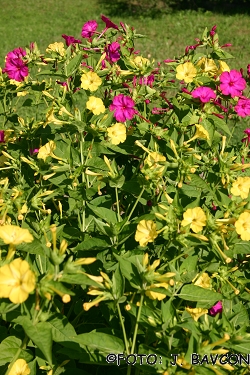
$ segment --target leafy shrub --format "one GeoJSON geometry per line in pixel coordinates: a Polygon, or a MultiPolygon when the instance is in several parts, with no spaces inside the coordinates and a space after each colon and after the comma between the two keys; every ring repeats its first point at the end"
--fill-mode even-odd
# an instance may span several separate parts
{"type": "Polygon", "coordinates": [[[230,69],[226,61],[232,57],[219,42],[215,25],[210,31],[206,29],[195,45],[187,47],[184,55],[175,60],[167,60],[157,65],[135,52],[134,41],[141,36],[131,27],[122,23],[118,26],[102,15],[105,26],[99,33],[97,21],[91,20],[83,26],[81,40],[63,34],[65,41],[50,44],[43,55],[34,43],[24,50],[20,47],[8,53],[0,79],[1,152],[0,161],[0,231],[1,249],[0,272],[0,308],[1,318],[0,371],[8,375],[49,374],[96,374],[107,370],[112,374],[180,374],[220,375],[232,370],[234,374],[247,374],[250,345],[249,314],[250,194],[249,153],[250,129],[246,129],[242,142],[233,147],[231,142],[235,128],[242,118],[250,115],[250,100],[243,94],[249,83],[250,68],[244,77],[240,71],[230,69]],[[169,93],[173,88],[178,92],[172,98],[169,93]]]}

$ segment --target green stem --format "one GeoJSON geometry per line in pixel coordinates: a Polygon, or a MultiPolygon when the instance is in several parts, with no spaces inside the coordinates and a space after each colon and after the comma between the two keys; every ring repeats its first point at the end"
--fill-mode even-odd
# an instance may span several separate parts
{"type": "MultiPolygon", "coordinates": [[[[81,165],[84,165],[83,147],[84,141],[83,132],[81,132],[80,148],[81,160],[81,165]]],[[[86,231],[85,230],[85,200],[83,200],[83,204],[82,221],[82,232],[86,231]]],[[[83,185],[85,182],[85,174],[83,170],[82,172],[82,179],[83,185]]]]}
{"type": "Polygon", "coordinates": [[[117,307],[118,313],[122,328],[123,334],[126,350],[126,354],[129,355],[129,349],[128,342],[126,334],[126,332],[124,324],[123,319],[120,308],[119,303],[117,303],[117,307]]]}
{"type": "Polygon", "coordinates": [[[134,353],[136,342],[137,335],[139,324],[139,322],[141,314],[142,306],[143,304],[144,294],[141,294],[140,303],[137,316],[133,339],[131,351],[131,354],[135,354],[134,353]]]}
{"type": "Polygon", "coordinates": [[[120,209],[118,195],[118,190],[116,186],[115,189],[116,197],[117,211],[118,220],[120,223],[121,219],[120,214],[120,209]]]}
{"type": "Polygon", "coordinates": [[[15,363],[19,356],[22,350],[25,349],[29,339],[29,338],[25,333],[25,336],[22,343],[20,349],[19,347],[11,362],[10,363],[10,364],[6,373],[4,374],[7,375],[9,374],[14,363],[15,363]]]}
{"type": "Polygon", "coordinates": [[[127,223],[129,221],[139,201],[145,189],[145,187],[143,187],[138,197],[137,198],[137,199],[127,219],[127,223]]]}

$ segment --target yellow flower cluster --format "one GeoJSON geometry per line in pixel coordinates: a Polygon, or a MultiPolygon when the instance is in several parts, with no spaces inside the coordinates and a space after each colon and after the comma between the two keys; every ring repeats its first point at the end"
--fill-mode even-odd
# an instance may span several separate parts
{"type": "Polygon", "coordinates": [[[248,198],[249,194],[250,186],[250,177],[238,177],[236,181],[233,182],[231,189],[231,194],[233,194],[235,196],[239,196],[243,199],[244,199],[248,198]]]}
{"type": "Polygon", "coordinates": [[[29,263],[25,260],[20,259],[22,258],[17,258],[10,263],[5,265],[0,268],[0,298],[9,298],[12,303],[18,304],[26,301],[29,295],[35,288],[36,278],[35,280],[35,275],[30,269],[29,263]]]}

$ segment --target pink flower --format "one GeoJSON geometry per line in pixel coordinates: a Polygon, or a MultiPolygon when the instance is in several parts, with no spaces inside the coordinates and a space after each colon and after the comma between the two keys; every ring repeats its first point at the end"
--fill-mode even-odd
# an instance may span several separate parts
{"type": "Polygon", "coordinates": [[[235,70],[231,70],[230,72],[223,72],[220,76],[220,83],[221,81],[220,88],[221,90],[224,95],[231,95],[231,97],[240,96],[241,96],[242,92],[246,87],[246,82],[242,75],[239,71],[235,70]]]}
{"type": "Polygon", "coordinates": [[[0,143],[4,143],[5,142],[4,137],[4,130],[0,130],[0,143]]]}
{"type": "Polygon", "coordinates": [[[30,155],[32,155],[39,152],[39,149],[37,148],[33,149],[29,149],[30,155]]]}
{"type": "Polygon", "coordinates": [[[83,25],[81,35],[84,38],[91,38],[94,34],[98,26],[97,22],[94,20],[90,20],[83,25]]]}
{"type": "Polygon", "coordinates": [[[136,110],[134,109],[135,103],[131,97],[120,94],[116,96],[115,96],[112,103],[109,108],[112,111],[114,111],[114,117],[115,117],[117,121],[124,122],[127,120],[131,120],[134,116],[136,114],[136,110]]]}
{"type": "Polygon", "coordinates": [[[144,85],[152,87],[154,80],[155,80],[154,75],[155,74],[150,74],[152,75],[140,77],[139,79],[139,83],[140,85],[144,85]]]}
{"type": "Polygon", "coordinates": [[[20,47],[18,48],[17,48],[10,52],[6,55],[6,61],[9,60],[20,58],[24,57],[25,55],[26,57],[26,51],[20,47]]]}
{"type": "Polygon", "coordinates": [[[111,28],[115,28],[113,29],[119,30],[118,26],[112,22],[109,18],[103,15],[102,14],[101,18],[104,23],[105,21],[106,27],[106,29],[111,28]]]}
{"type": "Polygon", "coordinates": [[[13,79],[20,82],[23,81],[26,76],[28,76],[29,73],[28,68],[21,58],[15,58],[11,60],[6,59],[5,68],[3,69],[3,73],[7,73],[8,77],[11,79],[13,79]]]}
{"type": "Polygon", "coordinates": [[[209,310],[209,314],[213,316],[214,316],[222,312],[223,309],[222,302],[220,301],[218,302],[210,309],[209,310]]]}
{"type": "Polygon", "coordinates": [[[8,77],[17,81],[23,81],[24,79],[28,74],[28,68],[23,60],[23,57],[26,56],[26,51],[20,47],[16,49],[15,49],[7,54],[5,64],[5,68],[3,69],[3,73],[7,73],[8,77]]]}
{"type": "Polygon", "coordinates": [[[192,95],[193,98],[199,98],[202,103],[206,103],[210,101],[211,99],[215,99],[216,98],[216,94],[215,93],[211,88],[202,86],[193,90],[192,95]]]}
{"type": "Polygon", "coordinates": [[[81,43],[81,40],[75,39],[74,36],[70,36],[63,34],[62,36],[65,40],[66,41],[66,45],[69,46],[72,44],[79,43],[81,43]]]}
{"type": "Polygon", "coordinates": [[[120,44],[117,42],[113,42],[106,47],[105,46],[106,58],[109,62],[115,62],[119,60],[120,58],[119,49],[120,51],[120,44]]]}
{"type": "Polygon", "coordinates": [[[234,109],[235,109],[236,113],[241,117],[243,117],[250,116],[250,99],[243,97],[241,97],[238,101],[238,102],[234,109]]]}
{"type": "Polygon", "coordinates": [[[244,133],[248,136],[244,138],[243,137],[242,142],[244,142],[246,141],[246,144],[249,145],[250,141],[250,129],[248,128],[244,130],[244,133]]]}

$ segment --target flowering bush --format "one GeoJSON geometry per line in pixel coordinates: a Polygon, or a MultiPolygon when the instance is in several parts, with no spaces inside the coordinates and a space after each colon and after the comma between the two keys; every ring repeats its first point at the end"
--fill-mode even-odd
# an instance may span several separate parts
{"type": "Polygon", "coordinates": [[[81,39],[63,35],[66,44],[58,42],[49,45],[44,55],[33,42],[27,49],[18,48],[8,54],[0,78],[0,112],[1,118],[0,141],[0,239],[1,243],[0,278],[1,348],[0,352],[1,372],[8,375],[45,374],[96,374],[106,369],[113,374],[179,374],[222,375],[231,371],[235,374],[248,374],[250,346],[249,315],[250,286],[248,260],[250,252],[250,195],[249,150],[250,130],[246,129],[241,143],[236,146],[231,145],[234,130],[242,118],[250,115],[249,102],[245,90],[249,81],[249,66],[246,75],[241,71],[231,70],[226,60],[232,58],[219,43],[215,25],[210,31],[206,29],[195,45],[186,47],[184,55],[177,59],[167,59],[156,66],[135,50],[134,42],[140,35],[131,27],[122,23],[118,26],[102,15],[105,26],[101,32],[95,19],[82,26],[81,39]]]}

